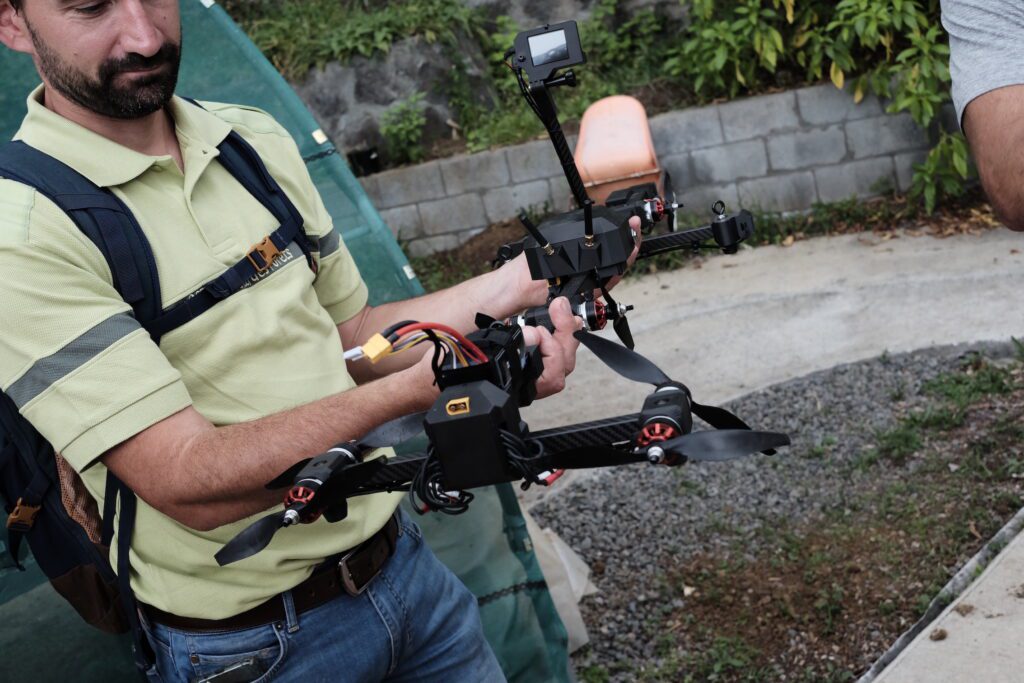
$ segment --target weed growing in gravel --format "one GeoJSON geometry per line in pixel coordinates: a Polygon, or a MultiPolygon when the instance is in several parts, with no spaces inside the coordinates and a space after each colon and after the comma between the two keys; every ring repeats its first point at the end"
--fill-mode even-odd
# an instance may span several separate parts
{"type": "MultiPolygon", "coordinates": [[[[972,353],[965,358],[959,370],[943,374],[925,383],[922,388],[922,394],[943,400],[940,405],[930,405],[903,418],[892,428],[876,432],[874,449],[862,453],[853,463],[854,468],[862,471],[872,466],[883,458],[898,466],[903,466],[912,455],[921,449],[923,433],[929,431],[950,431],[963,426],[967,418],[967,409],[987,396],[1006,394],[1015,388],[1014,368],[995,365],[978,353],[972,353]]],[[[994,474],[985,461],[985,453],[992,448],[981,441],[970,448],[962,464],[971,474],[984,480],[995,478],[1004,479],[1007,474],[1003,471],[994,474]]],[[[1017,438],[1024,442],[1024,426],[1014,419],[1004,418],[996,424],[997,436],[1017,438]]],[[[999,467],[1013,466],[1008,461],[999,467]]]]}
{"type": "Polygon", "coordinates": [[[703,649],[684,657],[670,658],[656,671],[652,671],[650,677],[645,676],[645,680],[658,681],[679,681],[687,683],[704,683],[710,681],[732,681],[738,683],[759,683],[769,678],[770,671],[754,664],[761,656],[761,652],[740,638],[719,636],[703,649]]]}
{"type": "Polygon", "coordinates": [[[964,407],[958,407],[944,406],[940,407],[929,407],[922,411],[912,414],[905,419],[905,424],[911,427],[918,427],[931,430],[946,431],[963,425],[966,415],[964,407]]]}
{"type": "Polygon", "coordinates": [[[596,664],[586,667],[578,672],[580,680],[584,683],[607,683],[609,680],[609,672],[604,666],[596,664]]]}
{"type": "Polygon", "coordinates": [[[843,599],[847,595],[838,583],[834,582],[829,587],[819,589],[817,598],[814,602],[814,609],[825,623],[824,634],[830,635],[836,632],[836,621],[838,616],[843,613],[843,599]]]}
{"type": "Polygon", "coordinates": [[[876,436],[878,453],[896,465],[901,466],[921,447],[922,442],[919,430],[915,425],[904,422],[889,430],[878,432],[876,436]]]}
{"type": "Polygon", "coordinates": [[[816,459],[822,458],[830,452],[832,448],[837,444],[836,438],[832,436],[824,436],[821,440],[808,450],[806,457],[816,459]]]}
{"type": "Polygon", "coordinates": [[[1015,337],[1011,336],[1011,341],[1013,345],[1015,350],[1015,354],[1018,361],[1024,362],[1024,341],[1021,340],[1015,337]]]}
{"type": "Polygon", "coordinates": [[[1009,393],[1012,387],[1010,372],[1007,368],[995,366],[979,354],[970,354],[964,361],[961,371],[941,375],[923,386],[923,393],[947,399],[960,409],[987,395],[1009,393]]]}

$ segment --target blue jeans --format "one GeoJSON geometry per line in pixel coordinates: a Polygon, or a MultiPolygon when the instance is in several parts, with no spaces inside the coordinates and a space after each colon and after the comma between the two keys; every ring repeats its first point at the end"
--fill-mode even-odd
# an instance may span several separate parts
{"type": "Polygon", "coordinates": [[[149,679],[167,683],[196,681],[251,659],[243,677],[231,679],[226,673],[222,680],[236,680],[314,682],[427,681],[469,683],[506,680],[483,634],[476,599],[452,572],[442,565],[424,543],[420,529],[402,511],[396,552],[360,596],[342,595],[318,607],[296,615],[290,592],[282,594],[287,620],[249,629],[219,633],[182,631],[151,622],[143,624],[158,661],[149,679]]]}

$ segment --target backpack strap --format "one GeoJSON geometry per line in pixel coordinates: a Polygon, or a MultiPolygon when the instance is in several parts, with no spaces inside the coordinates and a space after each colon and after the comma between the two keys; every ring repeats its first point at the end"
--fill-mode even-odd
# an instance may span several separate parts
{"type": "MultiPolygon", "coordinates": [[[[269,272],[277,255],[295,242],[303,253],[311,270],[317,271],[314,245],[305,232],[302,216],[266,168],[258,153],[234,130],[218,147],[222,166],[275,217],[281,226],[250,249],[244,258],[193,294],[164,311],[155,259],[150,244],[132,212],[108,188],[100,188],[66,164],[18,140],[0,146],[0,176],[35,188],[64,210],[107,259],[115,288],[132,309],[135,317],[158,345],[162,336],[197,317],[221,301],[244,288],[248,282],[269,272]]],[[[138,499],[129,487],[108,472],[103,513],[102,541],[109,543],[113,534],[115,498],[121,502],[118,517],[118,586],[131,627],[135,664],[141,673],[150,668],[154,658],[140,626],[136,600],[130,585],[130,548],[138,499]]],[[[41,500],[53,482],[39,469],[22,496],[41,500]]],[[[12,529],[9,545],[16,562],[23,530],[12,529]]],[[[19,417],[15,408],[12,418],[19,417]]]]}
{"type": "Polygon", "coordinates": [[[219,161],[230,174],[278,220],[280,227],[251,248],[243,259],[195,292],[172,305],[144,326],[155,339],[201,315],[221,301],[241,290],[251,282],[269,272],[276,257],[293,243],[302,251],[311,270],[316,273],[318,268],[312,242],[305,233],[301,214],[269,173],[256,151],[233,130],[219,147],[219,161]]]}
{"type": "Polygon", "coordinates": [[[158,274],[151,246],[131,211],[108,188],[100,188],[66,164],[20,141],[11,142],[0,148],[0,176],[34,187],[65,211],[107,259],[114,281],[114,287],[133,310],[134,316],[158,345],[162,336],[194,319],[269,271],[275,258],[293,243],[300,248],[314,274],[318,269],[313,242],[305,233],[303,217],[266,168],[255,149],[233,130],[218,148],[221,165],[276,218],[281,226],[250,249],[244,258],[198,290],[165,310],[162,306],[158,274]]]}
{"type": "Polygon", "coordinates": [[[20,141],[14,141],[0,147],[0,176],[31,186],[48,198],[64,211],[99,249],[109,263],[115,289],[132,308],[135,318],[142,324],[158,316],[161,310],[160,286],[154,257],[146,236],[129,209],[109,189],[100,188],[66,164],[20,141]]]}

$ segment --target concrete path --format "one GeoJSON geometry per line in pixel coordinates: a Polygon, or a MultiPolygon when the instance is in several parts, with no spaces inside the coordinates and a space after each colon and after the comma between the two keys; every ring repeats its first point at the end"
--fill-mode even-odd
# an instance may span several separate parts
{"type": "MultiPolygon", "coordinates": [[[[708,259],[701,268],[688,268],[629,279],[614,290],[618,300],[637,306],[629,316],[637,350],[658,364],[669,376],[688,385],[699,402],[716,404],[782,381],[847,362],[939,345],[1024,337],[1024,235],[1000,229],[977,236],[965,235],[946,238],[900,236],[884,241],[870,234],[811,239],[788,247],[762,247],[708,259]]],[[[533,430],[639,411],[650,388],[619,377],[589,353],[581,349],[577,368],[562,396],[538,402],[524,411],[524,417],[533,430]]],[[[552,490],[571,484],[572,477],[563,477],[552,490]]]]}
{"type": "Polygon", "coordinates": [[[1024,679],[1024,536],[1019,535],[992,562],[978,579],[928,627],[875,679],[875,683],[932,683],[974,681],[989,683],[1018,683],[1024,679]]]}
{"type": "MultiPolygon", "coordinates": [[[[660,365],[670,376],[689,385],[697,401],[716,404],[770,385],[842,363],[933,346],[1024,337],[1024,235],[1000,229],[977,236],[963,235],[940,239],[903,233],[888,241],[869,234],[812,239],[787,248],[768,247],[746,250],[735,256],[710,258],[702,267],[655,274],[627,281],[616,290],[618,300],[637,306],[630,319],[638,350],[660,365]]],[[[940,642],[928,641],[929,627],[880,678],[888,683],[919,681],[1024,681],[1024,600],[1016,593],[1024,582],[1024,537],[1018,537],[942,618],[950,637],[940,642]],[[965,601],[977,607],[972,617],[964,618],[952,609],[965,601]]],[[[563,397],[537,403],[525,411],[525,418],[533,430],[638,411],[648,389],[619,378],[583,350],[578,366],[563,397]]],[[[529,506],[591,474],[586,472],[564,477],[550,490],[528,492],[523,499],[529,506]]]]}

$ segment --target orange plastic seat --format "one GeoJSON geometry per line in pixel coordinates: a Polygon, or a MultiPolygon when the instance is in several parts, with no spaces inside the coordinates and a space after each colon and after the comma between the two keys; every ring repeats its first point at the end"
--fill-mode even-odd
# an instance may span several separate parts
{"type": "Polygon", "coordinates": [[[575,154],[577,166],[591,198],[598,204],[603,204],[609,194],[616,190],[648,182],[656,182],[661,191],[660,178],[661,174],[650,131],[646,112],[640,101],[628,96],[611,96],[593,103],[583,115],[575,154]]]}

